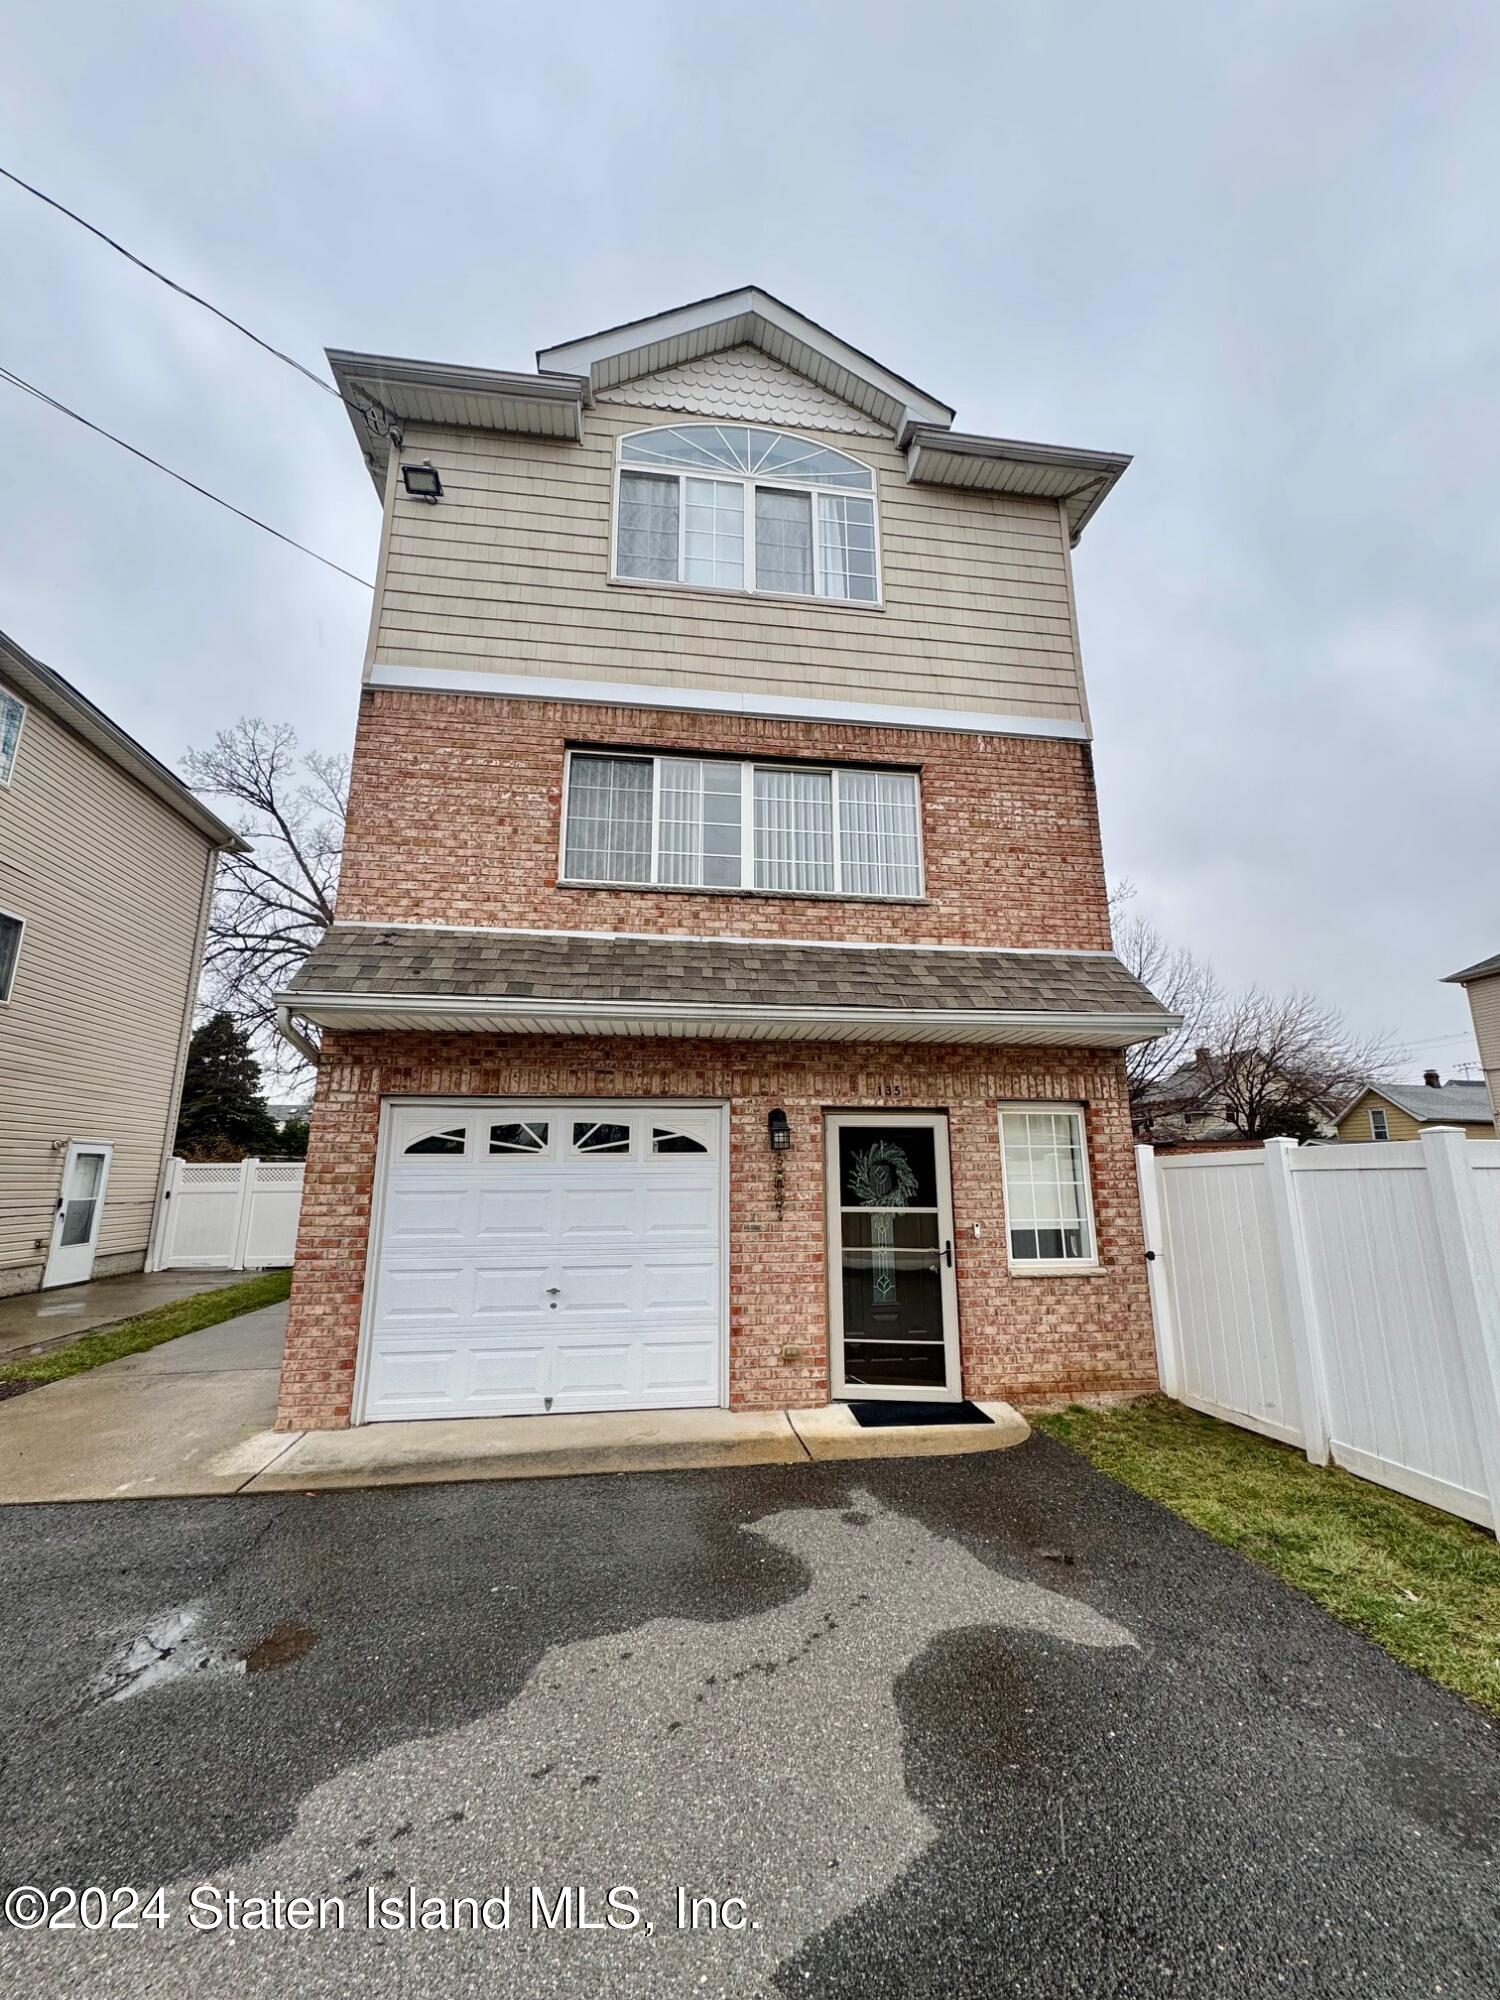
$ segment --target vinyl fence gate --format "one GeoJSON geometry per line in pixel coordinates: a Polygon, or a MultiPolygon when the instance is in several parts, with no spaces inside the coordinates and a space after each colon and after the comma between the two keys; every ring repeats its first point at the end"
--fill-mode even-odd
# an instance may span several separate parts
{"type": "Polygon", "coordinates": [[[1315,1464],[1327,1462],[1494,1530],[1500,1529],[1500,1141],[1476,1141],[1451,1128],[1425,1131],[1418,1142],[1303,1146],[1277,1139],[1256,1150],[1179,1155],[1136,1149],[1160,1375],[1165,1393],[1196,1409],[1300,1447],[1315,1464]]]}
{"type": "Polygon", "coordinates": [[[193,1268],[232,1269],[290,1266],[294,1258],[304,1174],[303,1161],[263,1161],[252,1158],[230,1163],[190,1163],[174,1158],[169,1163],[148,1269],[193,1268]]]}

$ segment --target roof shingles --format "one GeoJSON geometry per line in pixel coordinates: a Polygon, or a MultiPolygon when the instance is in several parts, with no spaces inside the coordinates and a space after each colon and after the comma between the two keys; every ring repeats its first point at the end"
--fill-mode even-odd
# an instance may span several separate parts
{"type": "Polygon", "coordinates": [[[703,940],[336,926],[328,931],[291,981],[289,995],[491,998],[514,997],[557,1002],[654,1002],[782,1008],[841,1008],[952,1011],[1125,1014],[1168,1019],[1157,1000],[1108,954],[865,948],[703,940]]]}

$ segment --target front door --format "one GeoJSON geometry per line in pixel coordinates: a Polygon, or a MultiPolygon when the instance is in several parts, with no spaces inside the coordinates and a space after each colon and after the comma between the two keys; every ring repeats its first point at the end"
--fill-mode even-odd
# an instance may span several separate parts
{"type": "Polygon", "coordinates": [[[42,1281],[44,1288],[83,1282],[91,1277],[103,1211],[113,1149],[108,1142],[70,1141],[66,1155],[48,1259],[42,1281]]]}
{"type": "Polygon", "coordinates": [[[957,1402],[961,1397],[947,1120],[941,1113],[839,1113],[827,1118],[827,1152],[832,1392],[836,1398],[957,1402]]]}

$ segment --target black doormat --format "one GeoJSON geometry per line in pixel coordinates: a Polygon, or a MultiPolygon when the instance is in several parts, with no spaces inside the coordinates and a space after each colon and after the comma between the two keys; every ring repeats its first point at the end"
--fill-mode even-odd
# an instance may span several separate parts
{"type": "Polygon", "coordinates": [[[966,1400],[956,1403],[882,1401],[850,1401],[848,1406],[860,1427],[881,1428],[921,1425],[988,1424],[994,1421],[973,1403],[966,1400]]]}

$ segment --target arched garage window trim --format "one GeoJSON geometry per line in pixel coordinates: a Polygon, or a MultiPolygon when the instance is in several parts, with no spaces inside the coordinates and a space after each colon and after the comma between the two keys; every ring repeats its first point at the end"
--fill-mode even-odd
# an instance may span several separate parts
{"type": "Polygon", "coordinates": [[[620,439],[616,472],[612,573],[616,581],[726,590],[745,594],[806,598],[873,608],[882,604],[876,484],[873,469],[839,450],[794,435],[741,424],[680,424],[628,433],[620,439]]]}

